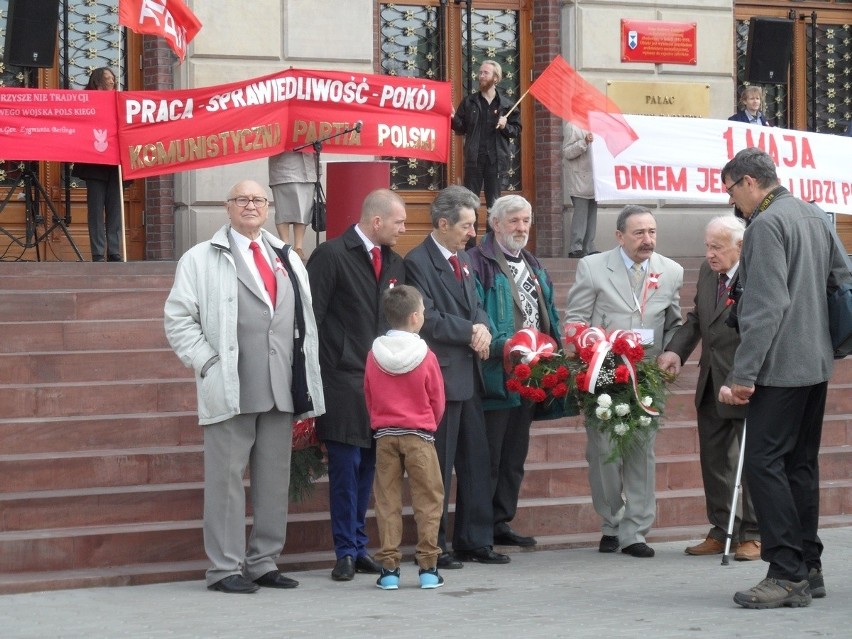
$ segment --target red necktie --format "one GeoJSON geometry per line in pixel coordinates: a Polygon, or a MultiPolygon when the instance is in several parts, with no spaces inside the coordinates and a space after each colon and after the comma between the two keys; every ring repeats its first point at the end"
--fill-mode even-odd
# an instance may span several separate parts
{"type": "Polygon", "coordinates": [[[273,307],[275,307],[277,295],[277,286],[274,274],[260,247],[257,242],[252,241],[249,246],[253,253],[255,263],[265,287],[269,295],[273,307]]]}
{"type": "Polygon", "coordinates": [[[377,281],[380,281],[381,276],[382,264],[382,260],[381,249],[375,245],[371,250],[372,260],[372,264],[375,275],[377,281]]]}
{"type": "Polygon", "coordinates": [[[460,281],[462,280],[462,274],[458,257],[456,255],[452,255],[448,258],[451,265],[452,265],[453,271],[457,280],[460,281]]]}
{"type": "Polygon", "coordinates": [[[717,294],[717,303],[721,301],[727,292],[727,282],[728,278],[726,274],[723,273],[719,275],[719,282],[717,294]]]}

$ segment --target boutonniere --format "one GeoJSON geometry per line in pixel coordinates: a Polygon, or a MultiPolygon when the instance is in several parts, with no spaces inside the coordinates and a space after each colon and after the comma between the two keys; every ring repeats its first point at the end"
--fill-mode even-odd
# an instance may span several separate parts
{"type": "Polygon", "coordinates": [[[462,264],[462,271],[465,278],[469,278],[470,276],[470,272],[468,267],[466,264],[462,264]]]}
{"type": "Polygon", "coordinates": [[[659,280],[663,273],[656,273],[648,272],[647,285],[649,289],[657,289],[659,286],[659,280]]]}
{"type": "Polygon", "coordinates": [[[275,260],[275,264],[274,271],[281,271],[282,273],[286,273],[286,271],[280,258],[276,256],[275,260]]]}
{"type": "Polygon", "coordinates": [[[388,286],[390,289],[394,288],[397,283],[397,279],[393,278],[392,277],[389,281],[388,286]]]}

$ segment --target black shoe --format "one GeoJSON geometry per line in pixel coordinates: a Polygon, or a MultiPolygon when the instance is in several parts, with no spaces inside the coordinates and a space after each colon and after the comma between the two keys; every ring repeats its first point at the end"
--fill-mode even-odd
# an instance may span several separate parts
{"type": "Polygon", "coordinates": [[[375,561],[370,555],[365,555],[355,560],[355,569],[357,573],[374,574],[382,574],[382,566],[375,561]]]}
{"type": "Polygon", "coordinates": [[[295,588],[299,586],[299,582],[285,576],[278,570],[275,570],[268,572],[253,582],[256,584],[263,587],[285,589],[295,588]]]}
{"type": "Polygon", "coordinates": [[[579,251],[573,251],[569,252],[568,257],[571,258],[577,259],[581,258],[585,256],[584,252],[581,250],[577,250],[579,251]]]}
{"type": "Polygon", "coordinates": [[[617,536],[603,535],[600,540],[599,547],[599,552],[604,553],[612,553],[616,552],[619,548],[619,541],[617,536]]]}
{"type": "Polygon", "coordinates": [[[655,556],[655,551],[645,543],[639,542],[630,545],[622,549],[622,552],[638,558],[650,558],[655,556]]]}
{"type": "Polygon", "coordinates": [[[470,561],[485,564],[506,564],[510,562],[510,556],[494,552],[491,546],[484,546],[473,550],[455,551],[455,557],[460,561],[470,561]]]}
{"type": "Polygon", "coordinates": [[[109,254],[108,257],[108,261],[111,262],[122,262],[123,260],[122,256],[119,254],[109,254]]]}
{"type": "Polygon", "coordinates": [[[443,552],[438,558],[437,563],[437,567],[441,569],[453,570],[454,569],[461,569],[464,567],[462,562],[453,557],[453,555],[447,552],[443,552]]]}
{"type": "Polygon", "coordinates": [[[331,578],[336,581],[350,581],[354,579],[355,569],[355,562],[351,556],[348,555],[338,560],[334,568],[331,573],[331,578]]]}
{"type": "Polygon", "coordinates": [[[104,262],[104,257],[103,255],[93,254],[92,257],[92,262],[104,262]]]}
{"type": "Polygon", "coordinates": [[[260,588],[257,584],[245,578],[241,575],[231,575],[207,587],[209,590],[232,594],[248,594],[256,592],[260,588]]]}
{"type": "Polygon", "coordinates": [[[534,546],[538,543],[534,537],[521,535],[510,529],[507,529],[500,534],[494,533],[494,545],[528,547],[534,546]]]}

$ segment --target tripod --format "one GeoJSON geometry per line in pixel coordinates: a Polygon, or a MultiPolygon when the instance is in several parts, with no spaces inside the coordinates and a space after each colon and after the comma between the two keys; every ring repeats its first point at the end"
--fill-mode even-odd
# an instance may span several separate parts
{"type": "Polygon", "coordinates": [[[70,208],[64,219],[60,217],[55,207],[49,198],[43,185],[27,163],[23,165],[21,176],[15,185],[10,189],[5,198],[0,204],[0,215],[4,210],[18,189],[22,187],[25,204],[25,235],[23,239],[14,236],[0,225],[0,232],[8,237],[17,245],[25,249],[35,248],[36,256],[36,261],[42,261],[39,247],[40,243],[45,242],[56,229],[60,229],[64,234],[77,257],[77,261],[83,261],[83,257],[67,229],[70,222],[70,208]],[[50,227],[40,211],[40,205],[42,201],[52,213],[50,227]],[[38,228],[39,224],[44,226],[44,232],[39,235],[38,228]]]}

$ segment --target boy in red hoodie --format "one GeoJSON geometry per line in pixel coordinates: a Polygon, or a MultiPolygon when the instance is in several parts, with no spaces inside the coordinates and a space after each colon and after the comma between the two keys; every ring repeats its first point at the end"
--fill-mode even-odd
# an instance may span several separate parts
{"type": "Polygon", "coordinates": [[[421,293],[411,286],[399,285],[386,290],[382,299],[384,315],[391,328],[386,335],[376,338],[366,364],[364,387],[366,403],[376,443],[376,468],[373,488],[378,529],[382,548],[374,557],[384,566],[376,586],[386,590],[399,589],[401,555],[399,548],[402,537],[402,490],[404,473],[408,473],[411,498],[418,534],[416,552],[421,589],[439,588],[444,582],[437,570],[437,560],[442,551],[437,542],[444,497],[443,482],[433,436],[446,408],[443,379],[437,359],[418,334],[424,322],[424,307],[421,293]]]}

